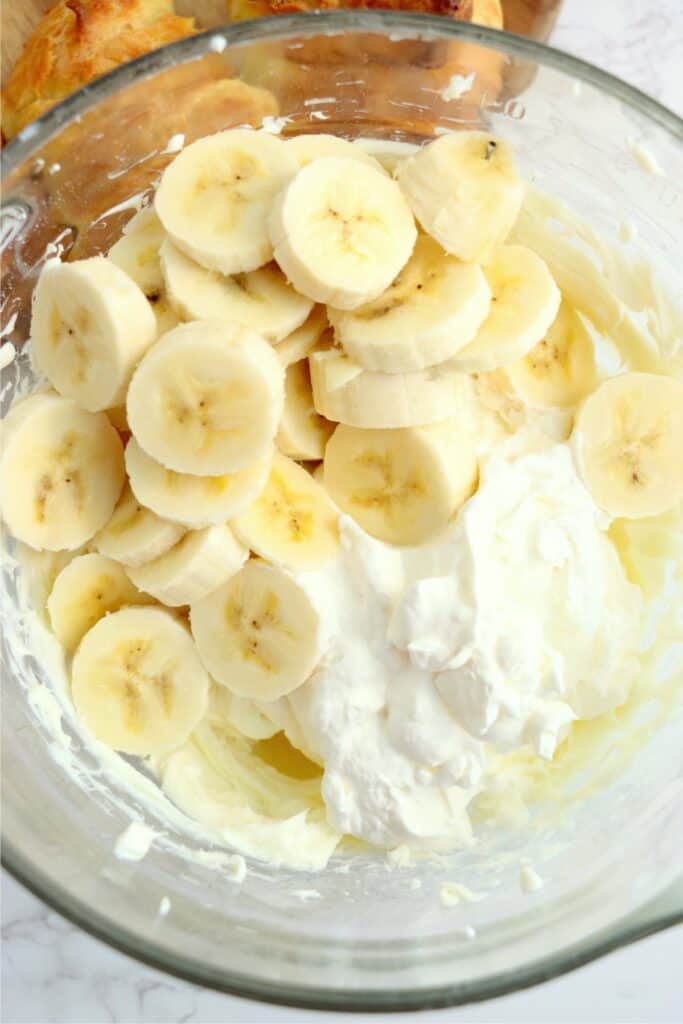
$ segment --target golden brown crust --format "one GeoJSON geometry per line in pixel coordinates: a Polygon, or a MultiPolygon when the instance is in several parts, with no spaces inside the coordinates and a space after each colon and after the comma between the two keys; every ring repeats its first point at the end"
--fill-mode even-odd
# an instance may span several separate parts
{"type": "Polygon", "coordinates": [[[195,31],[194,19],[173,15],[172,0],[59,0],[43,18],[27,42],[2,94],[2,133],[7,139],[81,86],[118,66],[158,47],[191,34],[195,31]]]}
{"type": "MultiPolygon", "coordinates": [[[[195,32],[194,19],[175,16],[171,0],[59,0],[43,18],[26,44],[2,94],[2,134],[7,139],[81,86],[118,66],[158,47],[195,32]]],[[[432,13],[499,28],[503,26],[501,0],[228,0],[231,18],[237,20],[318,8],[387,8],[432,13]]]]}
{"type": "Polygon", "coordinates": [[[504,18],[501,0],[474,0],[472,16],[472,21],[479,25],[500,29],[504,28],[504,18]]]}
{"type": "Polygon", "coordinates": [[[364,8],[382,8],[443,15],[489,27],[503,28],[503,14],[501,0],[228,0],[228,8],[231,20],[236,21],[272,15],[300,12],[315,9],[364,8]]]}
{"type": "Polygon", "coordinates": [[[441,15],[468,21],[473,20],[473,9],[480,0],[228,0],[228,8],[231,20],[236,21],[265,16],[303,12],[318,9],[389,9],[441,15]]]}
{"type": "MultiPolygon", "coordinates": [[[[503,22],[501,0],[228,0],[228,10],[233,21],[319,9],[380,8],[433,14],[501,29],[503,22]]],[[[443,67],[448,46],[443,42],[408,40],[390,44],[380,38],[368,36],[356,37],[342,35],[302,40],[291,58],[296,62],[319,66],[336,64],[353,65],[358,59],[359,40],[364,51],[363,74],[367,71],[366,64],[389,64],[404,67],[408,76],[411,68],[443,67]]],[[[478,60],[474,67],[488,62],[478,60]]]]}

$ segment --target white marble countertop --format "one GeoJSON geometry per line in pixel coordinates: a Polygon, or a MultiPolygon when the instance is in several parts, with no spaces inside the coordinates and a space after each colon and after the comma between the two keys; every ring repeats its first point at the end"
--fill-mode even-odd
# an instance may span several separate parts
{"type": "MultiPolygon", "coordinates": [[[[203,990],[142,966],[85,935],[52,912],[5,874],[2,880],[2,989],[0,1019],[7,1024],[66,1024],[112,1022],[119,1024],[212,1024],[216,1022],[274,1022],[335,1020],[336,1015],[314,1014],[251,1003],[203,990]]],[[[393,1020],[492,1022],[571,1022],[575,1021],[628,1022],[678,1022],[683,1018],[683,990],[680,976],[683,929],[678,928],[651,938],[533,990],[462,1009],[418,1014],[393,1020]]],[[[658,0],[657,4],[641,4],[627,0],[567,0],[551,41],[554,46],[576,54],[616,74],[679,112],[683,112],[683,0],[658,0]]],[[[390,1018],[370,1018],[376,1024],[390,1018]]]]}

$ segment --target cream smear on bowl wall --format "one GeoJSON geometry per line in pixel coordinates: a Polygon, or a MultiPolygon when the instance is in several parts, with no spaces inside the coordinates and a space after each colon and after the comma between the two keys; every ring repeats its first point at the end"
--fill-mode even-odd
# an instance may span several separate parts
{"type": "MultiPolygon", "coordinates": [[[[308,681],[273,700],[252,700],[211,682],[206,713],[187,742],[147,760],[162,787],[83,731],[73,712],[63,651],[40,620],[47,593],[69,556],[7,553],[5,570],[21,580],[22,602],[7,609],[8,631],[17,665],[32,655],[50,667],[51,691],[38,682],[26,691],[63,771],[83,773],[62,721],[85,737],[104,769],[98,787],[113,775],[164,822],[163,834],[152,824],[132,823],[117,845],[117,855],[134,860],[159,840],[192,857],[200,854],[176,838],[179,833],[228,846],[251,859],[311,871],[322,870],[336,851],[350,857],[346,834],[375,848],[381,856],[406,848],[416,859],[447,856],[457,876],[458,848],[476,847],[479,822],[506,818],[511,803],[569,806],[568,783],[590,767],[595,752],[656,696],[660,719],[673,712],[677,699],[675,655],[681,636],[674,609],[681,606],[681,505],[644,520],[612,517],[594,502],[579,473],[571,430],[577,394],[555,404],[538,401],[539,375],[527,365],[508,375],[465,359],[461,370],[472,375],[459,403],[458,422],[478,464],[477,483],[449,523],[422,544],[395,544],[371,535],[348,513],[339,518],[339,551],[320,568],[285,569],[318,612],[321,660],[308,681]],[[294,775],[277,769],[277,757],[294,757],[294,775]],[[283,733],[291,747],[277,745],[283,733]]],[[[577,321],[570,327],[595,354],[594,366],[579,366],[593,391],[614,368],[681,377],[680,351],[671,343],[674,313],[654,287],[647,297],[652,313],[646,326],[631,315],[620,287],[627,280],[628,255],[608,249],[561,205],[529,188],[508,241],[541,255],[577,321]]],[[[394,168],[405,148],[363,140],[362,150],[394,168]]],[[[340,388],[373,373],[341,353],[340,388]]],[[[544,875],[525,862],[520,868],[520,886],[529,893],[540,889],[544,875]]],[[[622,766],[647,738],[653,722],[634,726],[622,766]]],[[[227,852],[216,859],[216,867],[240,883],[243,867],[227,852]]],[[[444,903],[466,900],[454,880],[444,903]]],[[[26,356],[13,364],[26,389],[26,356]]],[[[422,226],[433,222],[422,205],[422,226]]]]}

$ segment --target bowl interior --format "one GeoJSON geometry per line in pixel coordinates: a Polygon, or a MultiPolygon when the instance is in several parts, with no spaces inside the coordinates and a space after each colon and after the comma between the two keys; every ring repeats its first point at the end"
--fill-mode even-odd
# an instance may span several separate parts
{"type": "MultiPolygon", "coordinates": [[[[644,658],[644,673],[653,685],[601,739],[588,739],[581,784],[528,814],[510,796],[505,825],[490,827],[482,814],[475,848],[391,871],[383,858],[358,850],[338,856],[324,873],[311,875],[251,862],[244,885],[232,884],[225,872],[226,849],[170,806],[153,783],[85,736],[70,711],[58,654],[46,632],[27,615],[29,595],[8,541],[2,567],[4,644],[3,825],[7,865],[46,899],[96,933],[131,953],[200,982],[264,998],[341,1008],[437,1005],[479,998],[547,976],[634,934],[630,915],[665,888],[679,869],[673,838],[682,828],[680,735],[672,677],[644,658]],[[142,861],[122,861],[113,852],[118,835],[136,815],[155,831],[155,841],[142,861]],[[522,856],[531,858],[547,884],[533,896],[521,892],[517,880],[522,856]],[[443,907],[438,894],[444,881],[457,881],[486,898],[443,907]],[[158,911],[165,896],[171,901],[168,914],[158,911]]],[[[605,242],[625,250],[613,273],[635,311],[645,317],[655,291],[645,266],[674,270],[683,217],[680,122],[649,100],[571,59],[506,35],[414,16],[349,13],[259,21],[185,41],[119,69],[25,130],[3,155],[3,328],[19,348],[28,337],[31,293],[44,259],[55,254],[77,258],[105,251],[152,189],[176,145],[242,123],[287,135],[320,131],[369,140],[389,154],[445,131],[484,126],[511,141],[529,184],[566,202],[605,242]],[[649,153],[666,174],[647,172],[649,153]]],[[[26,347],[3,373],[2,410],[34,380],[26,347]]]]}

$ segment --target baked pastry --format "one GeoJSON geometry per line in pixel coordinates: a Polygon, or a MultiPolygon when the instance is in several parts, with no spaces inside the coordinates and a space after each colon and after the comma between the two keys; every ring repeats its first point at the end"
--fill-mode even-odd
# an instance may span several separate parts
{"type": "Polygon", "coordinates": [[[29,39],[7,82],[2,98],[2,133],[7,139],[81,86],[122,64],[163,45],[192,34],[196,31],[194,19],[174,15],[172,0],[59,0],[43,18],[29,39]]]}
{"type": "Polygon", "coordinates": [[[473,0],[473,11],[471,19],[473,23],[484,26],[499,29],[504,28],[504,18],[501,0],[473,0]]]}
{"type": "MultiPolygon", "coordinates": [[[[460,115],[470,117],[464,108],[471,108],[474,117],[483,96],[497,98],[502,90],[503,56],[495,51],[463,40],[404,39],[387,41],[379,35],[354,33],[296,39],[291,44],[268,44],[268,60],[247,58],[249,80],[273,92],[290,118],[287,133],[312,130],[299,115],[301,100],[310,90],[310,68],[315,66],[316,86],[321,95],[336,95],[335,118],[342,127],[350,121],[368,119],[405,131],[430,132],[419,107],[421,97],[433,116],[451,113],[441,96],[454,75],[476,74],[466,102],[460,104],[460,115]],[[348,71],[344,88],[340,88],[339,67],[348,71]],[[384,72],[388,65],[393,69],[389,75],[384,72]]],[[[317,9],[380,8],[435,14],[497,28],[503,28],[502,0],[227,0],[232,21],[317,9]]]]}
{"type": "MultiPolygon", "coordinates": [[[[59,0],[46,14],[28,40],[2,94],[2,134],[6,140],[77,89],[121,64],[168,43],[196,32],[194,17],[178,17],[174,12],[172,0],[59,0]]],[[[498,28],[504,27],[501,0],[226,0],[231,21],[324,8],[385,8],[437,14],[498,28]]],[[[433,47],[417,43],[422,50],[399,55],[410,63],[430,64],[421,51],[433,53],[433,47]]],[[[322,61],[326,63],[335,44],[331,39],[322,61]]]]}
{"type": "Polygon", "coordinates": [[[235,21],[271,15],[287,14],[316,9],[374,8],[402,10],[417,13],[442,15],[495,28],[503,28],[503,14],[500,0],[227,0],[231,20],[235,21]]]}
{"type": "MultiPolygon", "coordinates": [[[[496,102],[503,92],[504,55],[494,49],[462,39],[387,39],[380,34],[357,33],[307,36],[271,43],[253,53],[245,51],[240,73],[251,83],[274,93],[288,119],[283,134],[328,131],[347,133],[350,125],[372,124],[375,130],[431,135],[435,125],[479,125],[482,102],[496,102]],[[303,100],[310,95],[312,74],[318,96],[335,96],[334,108],[326,108],[322,121],[303,100]],[[460,78],[469,80],[462,92],[458,92],[460,78]]],[[[312,5],[342,8],[376,6],[446,13],[460,20],[475,20],[490,27],[503,27],[502,4],[497,0],[473,0],[469,4],[430,0],[286,0],[229,0],[231,17],[236,20],[289,12],[294,4],[298,10],[312,9],[312,5]]]]}

